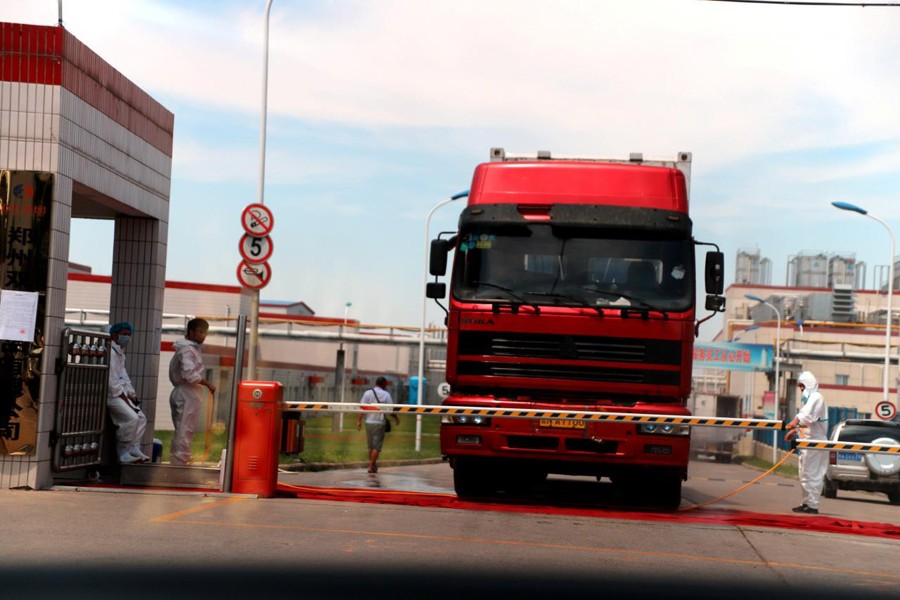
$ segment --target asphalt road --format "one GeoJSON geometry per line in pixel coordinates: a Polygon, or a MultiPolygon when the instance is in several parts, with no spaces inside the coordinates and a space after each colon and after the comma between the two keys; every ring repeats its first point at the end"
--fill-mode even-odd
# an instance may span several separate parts
{"type": "MultiPolygon", "coordinates": [[[[601,513],[589,516],[426,507],[283,498],[265,499],[151,491],[138,494],[67,490],[0,491],[0,598],[112,598],[289,596],[305,598],[507,598],[629,597],[754,598],[771,593],[797,598],[897,597],[900,590],[899,539],[757,527],[690,523],[678,520],[620,519],[601,513]]],[[[415,488],[431,492],[449,491],[449,466],[442,464],[385,468],[373,478],[361,470],[282,474],[279,480],[297,485],[332,485],[341,480],[346,487],[415,488]]],[[[766,511],[786,515],[800,496],[795,480],[767,479],[717,504],[716,509],[766,511]]],[[[685,485],[683,507],[717,497],[760,474],[746,467],[698,463],[692,466],[692,479],[685,485]]],[[[837,518],[899,523],[900,509],[873,495],[846,494],[847,499],[823,500],[823,513],[837,518]]],[[[563,480],[558,483],[580,493],[615,499],[614,494],[596,482],[563,480]]]]}

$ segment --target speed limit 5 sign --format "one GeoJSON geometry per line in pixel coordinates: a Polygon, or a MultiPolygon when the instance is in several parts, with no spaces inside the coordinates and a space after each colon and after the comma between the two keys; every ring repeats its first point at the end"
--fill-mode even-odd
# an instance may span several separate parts
{"type": "Polygon", "coordinates": [[[875,405],[875,414],[881,419],[887,421],[893,420],[896,415],[896,408],[894,404],[888,401],[882,401],[875,405]]]}
{"type": "Polygon", "coordinates": [[[257,237],[246,233],[240,240],[239,248],[241,256],[247,263],[252,263],[256,264],[265,262],[271,257],[273,250],[273,242],[271,236],[257,237]]]}

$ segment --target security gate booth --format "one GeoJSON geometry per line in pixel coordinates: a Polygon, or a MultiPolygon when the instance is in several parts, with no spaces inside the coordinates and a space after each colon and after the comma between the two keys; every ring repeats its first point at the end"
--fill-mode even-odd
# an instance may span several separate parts
{"type": "MultiPolygon", "coordinates": [[[[8,453],[0,443],[0,488],[44,488],[53,484],[54,473],[92,466],[102,458],[102,441],[98,433],[105,421],[104,357],[85,354],[81,341],[77,356],[64,340],[72,219],[98,219],[114,221],[111,284],[108,307],[111,321],[128,321],[134,324],[134,340],[128,356],[128,371],[149,418],[147,430],[153,432],[155,411],[169,218],[174,115],[59,24],[52,26],[0,22],[0,102],[4,107],[4,127],[0,128],[0,178],[11,182],[0,194],[0,231],[18,241],[15,245],[0,244],[0,284],[4,290],[25,291],[41,295],[38,319],[40,358],[30,380],[34,403],[28,448],[8,453]],[[25,214],[48,224],[46,236],[38,244],[20,221],[25,214]],[[17,266],[19,257],[29,258],[32,264],[17,266]],[[58,383],[68,388],[58,392],[58,383]]],[[[7,433],[7,423],[0,423],[0,439],[7,433]]],[[[142,446],[149,452],[150,438],[142,446]]]]}

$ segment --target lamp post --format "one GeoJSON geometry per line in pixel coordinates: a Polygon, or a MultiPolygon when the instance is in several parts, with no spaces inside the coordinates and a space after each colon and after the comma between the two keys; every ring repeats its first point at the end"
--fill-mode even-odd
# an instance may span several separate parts
{"type": "MultiPolygon", "coordinates": [[[[777,318],[776,335],[775,370],[775,380],[774,384],[775,390],[775,401],[776,419],[779,402],[781,349],[780,351],[781,341],[781,314],[776,306],[760,297],[753,294],[745,294],[746,298],[763,304],[771,308],[775,313],[777,318]]],[[[777,461],[777,431],[773,430],[772,451],[772,461],[774,465],[777,461]]]]}
{"type": "Polygon", "coordinates": [[[889,402],[889,375],[890,365],[891,341],[892,304],[894,273],[895,241],[895,237],[891,227],[885,221],[862,208],[846,202],[835,201],[831,204],[839,209],[858,213],[874,220],[881,224],[887,230],[890,240],[890,257],[888,269],[887,308],[885,335],[885,356],[883,376],[883,402],[889,402]]]}
{"type": "MultiPolygon", "coordinates": [[[[337,355],[335,378],[336,385],[339,385],[340,391],[339,402],[345,403],[345,379],[346,365],[343,339],[346,331],[349,310],[353,303],[348,301],[345,305],[343,322],[340,329],[340,339],[339,348],[337,355]]],[[[337,416],[336,422],[333,429],[339,432],[343,430],[343,412],[339,412],[337,416]]]]}
{"type": "MultiPolygon", "coordinates": [[[[449,203],[468,196],[469,191],[467,190],[456,194],[438,203],[431,209],[426,218],[424,232],[424,252],[423,287],[422,292],[423,296],[419,337],[417,400],[417,406],[423,405],[424,369],[424,357],[427,299],[424,292],[424,287],[428,285],[429,271],[429,250],[430,238],[429,234],[430,220],[437,209],[449,203]]],[[[416,415],[415,451],[419,452],[421,448],[421,414],[416,415]]]]}
{"type": "MultiPolygon", "coordinates": [[[[274,0],[268,0],[265,7],[262,82],[259,167],[257,201],[260,205],[264,203],[264,193],[266,145],[267,105],[268,73],[269,34],[269,26],[271,7],[274,0]]],[[[251,296],[250,319],[250,334],[248,354],[248,377],[251,381],[257,378],[257,352],[258,342],[260,290],[254,289],[249,292],[251,296]]],[[[239,372],[236,376],[240,376],[239,372]]]]}

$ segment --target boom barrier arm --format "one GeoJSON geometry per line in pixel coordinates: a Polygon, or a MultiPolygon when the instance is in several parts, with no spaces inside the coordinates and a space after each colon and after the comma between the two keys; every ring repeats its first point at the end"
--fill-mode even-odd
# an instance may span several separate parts
{"type": "Polygon", "coordinates": [[[884,454],[900,454],[900,445],[882,445],[867,443],[835,442],[824,440],[798,440],[793,443],[794,448],[799,449],[852,451],[861,453],[884,454]]]}
{"type": "Polygon", "coordinates": [[[653,423],[713,427],[727,427],[747,429],[776,430],[785,430],[785,422],[777,420],[757,419],[720,418],[706,417],[584,411],[532,410],[455,406],[391,404],[331,403],[301,402],[284,402],[284,410],[289,411],[358,412],[378,411],[385,413],[426,414],[446,416],[480,416],[527,419],[560,419],[601,422],[640,423],[653,423]]]}

